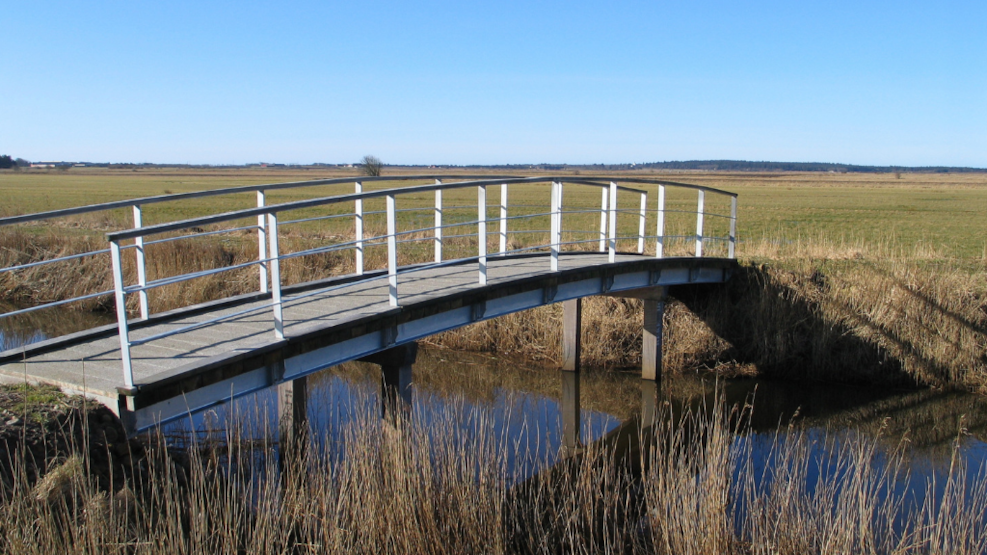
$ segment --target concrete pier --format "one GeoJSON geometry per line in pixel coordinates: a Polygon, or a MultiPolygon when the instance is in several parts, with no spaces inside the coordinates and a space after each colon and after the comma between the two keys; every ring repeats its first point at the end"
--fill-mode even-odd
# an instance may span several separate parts
{"type": "Polygon", "coordinates": [[[582,298],[563,301],[563,341],[562,356],[563,360],[562,371],[578,372],[580,368],[581,348],[581,322],[582,298]]]}
{"type": "Polygon", "coordinates": [[[359,360],[379,365],[381,369],[381,402],[382,418],[394,418],[406,417],[410,415],[412,404],[412,367],[416,360],[418,348],[417,343],[412,342],[365,357],[359,360]]]}
{"type": "Polygon", "coordinates": [[[580,446],[580,378],[579,374],[581,365],[581,322],[582,298],[563,301],[563,340],[562,351],[563,355],[562,374],[562,442],[564,449],[573,450],[580,446]]]}
{"type": "Polygon", "coordinates": [[[649,380],[641,380],[641,426],[646,429],[653,426],[657,412],[658,401],[658,397],[660,393],[660,382],[649,380]]]}
{"type": "Polygon", "coordinates": [[[561,405],[562,419],[562,446],[567,450],[574,450],[580,447],[580,422],[581,418],[580,397],[580,376],[578,372],[562,371],[562,401],[561,405]]]}
{"type": "Polygon", "coordinates": [[[644,299],[644,312],[642,356],[642,379],[660,382],[662,373],[662,350],[663,320],[665,305],[665,299],[663,294],[659,299],[644,299]]]}
{"type": "Polygon", "coordinates": [[[309,435],[307,412],[308,399],[307,377],[302,377],[277,384],[277,403],[279,430],[280,455],[283,466],[295,460],[295,455],[303,451],[309,435]]]}

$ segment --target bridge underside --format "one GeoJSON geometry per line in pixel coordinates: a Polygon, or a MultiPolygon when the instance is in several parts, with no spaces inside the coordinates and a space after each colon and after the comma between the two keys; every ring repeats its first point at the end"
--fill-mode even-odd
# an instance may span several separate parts
{"type": "Polygon", "coordinates": [[[478,285],[478,263],[472,262],[399,274],[399,307],[389,306],[387,279],[354,281],[340,278],[285,289],[283,340],[274,337],[269,296],[252,295],[158,315],[131,327],[131,338],[138,340],[228,314],[230,318],[132,348],[135,388],[122,391],[123,379],[116,326],[89,331],[0,354],[0,375],[14,379],[56,384],[66,390],[96,397],[117,410],[132,433],[236,397],[306,376],[317,371],[476,322],[548,304],[595,295],[653,296],[663,287],[692,283],[721,283],[728,279],[736,265],[735,260],[712,258],[656,258],[633,254],[618,254],[613,264],[604,253],[571,253],[559,255],[559,272],[549,272],[548,255],[489,258],[487,285],[478,285]],[[236,316],[252,307],[259,310],[236,316]]]}

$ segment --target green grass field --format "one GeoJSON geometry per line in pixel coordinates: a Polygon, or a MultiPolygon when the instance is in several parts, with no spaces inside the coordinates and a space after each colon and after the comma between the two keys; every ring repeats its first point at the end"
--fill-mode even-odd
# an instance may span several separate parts
{"type": "MultiPolygon", "coordinates": [[[[634,176],[658,178],[716,187],[739,194],[738,236],[742,242],[739,253],[744,255],[744,244],[819,240],[873,244],[893,243],[907,249],[923,244],[944,258],[982,259],[987,249],[987,174],[903,174],[898,179],[892,174],[747,174],[698,172],[669,174],[627,173],[634,176]]],[[[256,184],[307,180],[346,175],[338,171],[246,169],[188,170],[174,169],[134,170],[74,169],[67,171],[0,171],[0,215],[6,216],[137,197],[256,184]]],[[[145,212],[146,225],[255,206],[254,194],[239,194],[148,206],[145,212]]],[[[270,204],[352,192],[351,184],[272,192],[267,196],[270,204]]],[[[511,186],[511,204],[547,204],[547,186],[511,186]]],[[[598,207],[599,192],[590,188],[572,185],[566,189],[566,206],[598,207]]],[[[79,226],[80,232],[99,231],[127,223],[130,214],[120,210],[108,221],[104,219],[79,226]]],[[[669,190],[668,209],[694,211],[695,193],[669,190]]],[[[694,234],[694,216],[669,214],[667,233],[694,234]]],[[[594,215],[567,216],[566,229],[596,230],[599,222],[594,215]]],[[[401,229],[429,226],[430,213],[402,213],[401,229]]],[[[446,206],[475,203],[475,190],[445,193],[446,206]]],[[[353,224],[343,219],[317,225],[323,233],[342,234],[353,224]]],[[[399,208],[432,206],[430,194],[419,198],[399,197],[399,208]]],[[[727,200],[707,197],[707,210],[728,214],[727,200]]],[[[621,235],[636,234],[636,218],[621,215],[621,235]]],[[[706,228],[716,234],[724,234],[725,221],[708,217],[706,228]]],[[[471,210],[450,211],[446,221],[474,219],[471,210]]],[[[635,209],[638,201],[629,194],[621,194],[620,207],[635,209]]],[[[310,211],[285,215],[282,219],[306,218],[326,212],[310,211]]],[[[492,205],[499,201],[499,189],[491,188],[487,201],[492,205]]],[[[367,202],[367,211],[383,209],[383,200],[367,202]]],[[[325,210],[339,213],[351,211],[352,207],[339,205],[325,210]]],[[[368,216],[367,228],[382,227],[384,223],[368,216]]],[[[654,214],[648,214],[648,234],[654,234],[654,214]]],[[[367,189],[394,186],[383,183],[368,185],[367,189]]],[[[655,191],[651,190],[650,205],[655,206],[655,191]]],[[[390,167],[388,173],[406,173],[390,167]]]]}

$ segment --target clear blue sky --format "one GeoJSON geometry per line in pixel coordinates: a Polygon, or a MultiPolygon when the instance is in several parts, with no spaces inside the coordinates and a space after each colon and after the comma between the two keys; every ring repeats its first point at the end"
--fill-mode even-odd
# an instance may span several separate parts
{"type": "Polygon", "coordinates": [[[31,159],[169,163],[352,162],[373,153],[389,164],[606,163],[696,159],[732,159],[987,167],[987,1],[592,2],[349,1],[345,2],[78,1],[62,2],[4,0],[0,42],[5,65],[0,78],[0,152],[31,159]]]}

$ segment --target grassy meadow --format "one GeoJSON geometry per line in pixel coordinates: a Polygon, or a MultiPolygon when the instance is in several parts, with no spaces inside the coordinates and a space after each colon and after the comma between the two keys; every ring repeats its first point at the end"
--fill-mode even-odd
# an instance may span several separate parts
{"type": "MultiPolygon", "coordinates": [[[[983,260],[987,246],[987,174],[858,174],[681,172],[669,173],[625,172],[628,176],[652,178],[716,187],[739,194],[738,235],[746,244],[794,241],[803,239],[874,244],[890,242],[906,249],[921,245],[935,249],[941,257],[983,260]]],[[[48,170],[0,171],[0,217],[131,198],[248,185],[342,177],[356,174],[353,170],[207,169],[110,170],[94,168],[76,168],[66,171],[48,170]]],[[[145,225],[256,206],[253,194],[211,197],[190,202],[158,204],[147,208],[145,225]]],[[[350,185],[333,185],[268,193],[268,204],[353,192],[350,185]]],[[[684,195],[671,201],[669,208],[691,206],[695,200],[684,195]]],[[[385,174],[414,175],[428,170],[387,168],[385,174]]],[[[621,206],[637,207],[633,199],[621,197],[621,206]]],[[[492,190],[488,195],[490,205],[499,199],[492,190]]],[[[387,183],[367,185],[367,189],[389,187],[387,183]]],[[[517,175],[549,175],[532,170],[517,175]]],[[[121,223],[130,217],[122,211],[118,216],[121,223]]],[[[585,193],[591,202],[597,202],[593,192],[585,193]]],[[[475,203],[475,193],[462,195],[475,203]]],[[[464,172],[481,176],[495,172],[464,172]]],[[[431,199],[420,199],[425,207],[431,199]]],[[[576,172],[552,172],[565,175],[576,172]]]]}

